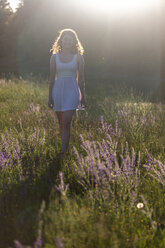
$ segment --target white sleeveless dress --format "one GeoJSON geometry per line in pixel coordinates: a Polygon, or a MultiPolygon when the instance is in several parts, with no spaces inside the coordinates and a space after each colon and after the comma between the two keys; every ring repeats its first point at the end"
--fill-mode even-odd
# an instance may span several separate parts
{"type": "Polygon", "coordinates": [[[81,95],[77,80],[77,54],[74,54],[73,58],[71,62],[65,63],[61,62],[61,61],[59,57],[59,53],[55,54],[56,62],[56,67],[57,77],[54,84],[52,91],[52,96],[54,103],[54,107],[52,108],[56,111],[62,111],[73,110],[77,109],[78,111],[78,106],[80,105],[81,95]]]}

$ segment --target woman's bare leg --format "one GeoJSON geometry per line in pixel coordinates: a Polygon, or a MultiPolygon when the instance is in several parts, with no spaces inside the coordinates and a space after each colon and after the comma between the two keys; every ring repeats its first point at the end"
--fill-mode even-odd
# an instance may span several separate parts
{"type": "Polygon", "coordinates": [[[59,130],[61,139],[62,141],[62,127],[63,117],[63,113],[65,112],[57,111],[56,110],[56,114],[58,118],[59,124],[59,130]]]}
{"type": "Polygon", "coordinates": [[[63,153],[67,151],[69,147],[70,133],[70,128],[71,122],[73,115],[75,112],[75,110],[67,110],[69,111],[65,111],[63,115],[62,126],[62,147],[61,152],[63,153]]]}

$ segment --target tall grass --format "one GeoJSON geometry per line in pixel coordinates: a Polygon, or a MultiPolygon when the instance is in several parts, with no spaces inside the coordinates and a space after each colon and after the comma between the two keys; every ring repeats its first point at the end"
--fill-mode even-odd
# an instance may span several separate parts
{"type": "Polygon", "coordinates": [[[0,80],[0,128],[1,132],[0,139],[0,221],[1,225],[0,238],[0,247],[43,247],[47,248],[58,247],[99,247],[165,247],[165,200],[164,196],[165,174],[165,131],[164,127],[165,119],[165,106],[160,103],[151,103],[148,97],[124,86],[118,87],[102,83],[94,86],[94,81],[86,85],[87,101],[87,111],[79,111],[74,115],[71,127],[70,152],[63,160],[58,159],[61,145],[58,122],[54,112],[47,107],[48,95],[48,82],[39,82],[14,78],[9,80],[0,80]]]}

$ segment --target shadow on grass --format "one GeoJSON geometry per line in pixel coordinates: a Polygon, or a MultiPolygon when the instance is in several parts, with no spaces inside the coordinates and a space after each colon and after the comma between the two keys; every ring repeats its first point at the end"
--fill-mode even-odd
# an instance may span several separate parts
{"type": "Polygon", "coordinates": [[[60,154],[58,154],[51,162],[44,173],[42,173],[40,177],[36,179],[31,186],[29,180],[23,182],[12,186],[10,190],[7,189],[1,193],[0,200],[0,221],[1,225],[0,234],[0,248],[15,247],[13,240],[19,240],[22,244],[27,245],[33,245],[33,242],[36,240],[38,224],[38,213],[42,202],[44,199],[47,205],[52,187],[54,186],[63,162],[60,158],[60,154]]]}

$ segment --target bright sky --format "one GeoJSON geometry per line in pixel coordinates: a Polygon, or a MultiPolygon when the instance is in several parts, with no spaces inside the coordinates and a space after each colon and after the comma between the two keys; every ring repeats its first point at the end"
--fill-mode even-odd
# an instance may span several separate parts
{"type": "Polygon", "coordinates": [[[19,3],[19,0],[8,0],[9,3],[13,10],[15,11],[19,3]]]}
{"type": "MultiPolygon", "coordinates": [[[[80,4],[80,1],[82,2],[81,4],[82,8],[84,6],[87,10],[91,11],[89,10],[91,9],[97,12],[100,11],[104,13],[109,12],[109,13],[118,14],[126,13],[127,14],[132,14],[141,10],[146,10],[151,7],[151,8],[159,2],[161,1],[159,0],[81,0],[77,1],[78,0],[73,0],[73,4],[75,4],[75,2],[79,2],[78,4],[80,4]]],[[[19,0],[8,0],[8,1],[14,11],[17,7],[19,3],[19,0]]]]}
{"type": "MultiPolygon", "coordinates": [[[[91,10],[93,14],[97,16],[97,13],[101,13],[104,17],[105,14],[111,15],[109,16],[131,15],[129,16],[133,15],[137,14],[137,15],[142,12],[146,12],[151,9],[153,9],[159,7],[161,0],[81,0],[81,8],[87,9],[86,10],[87,12],[91,10]]],[[[73,4],[79,4],[80,6],[80,0],[79,1],[75,0],[71,0],[73,1],[73,4]]]]}

